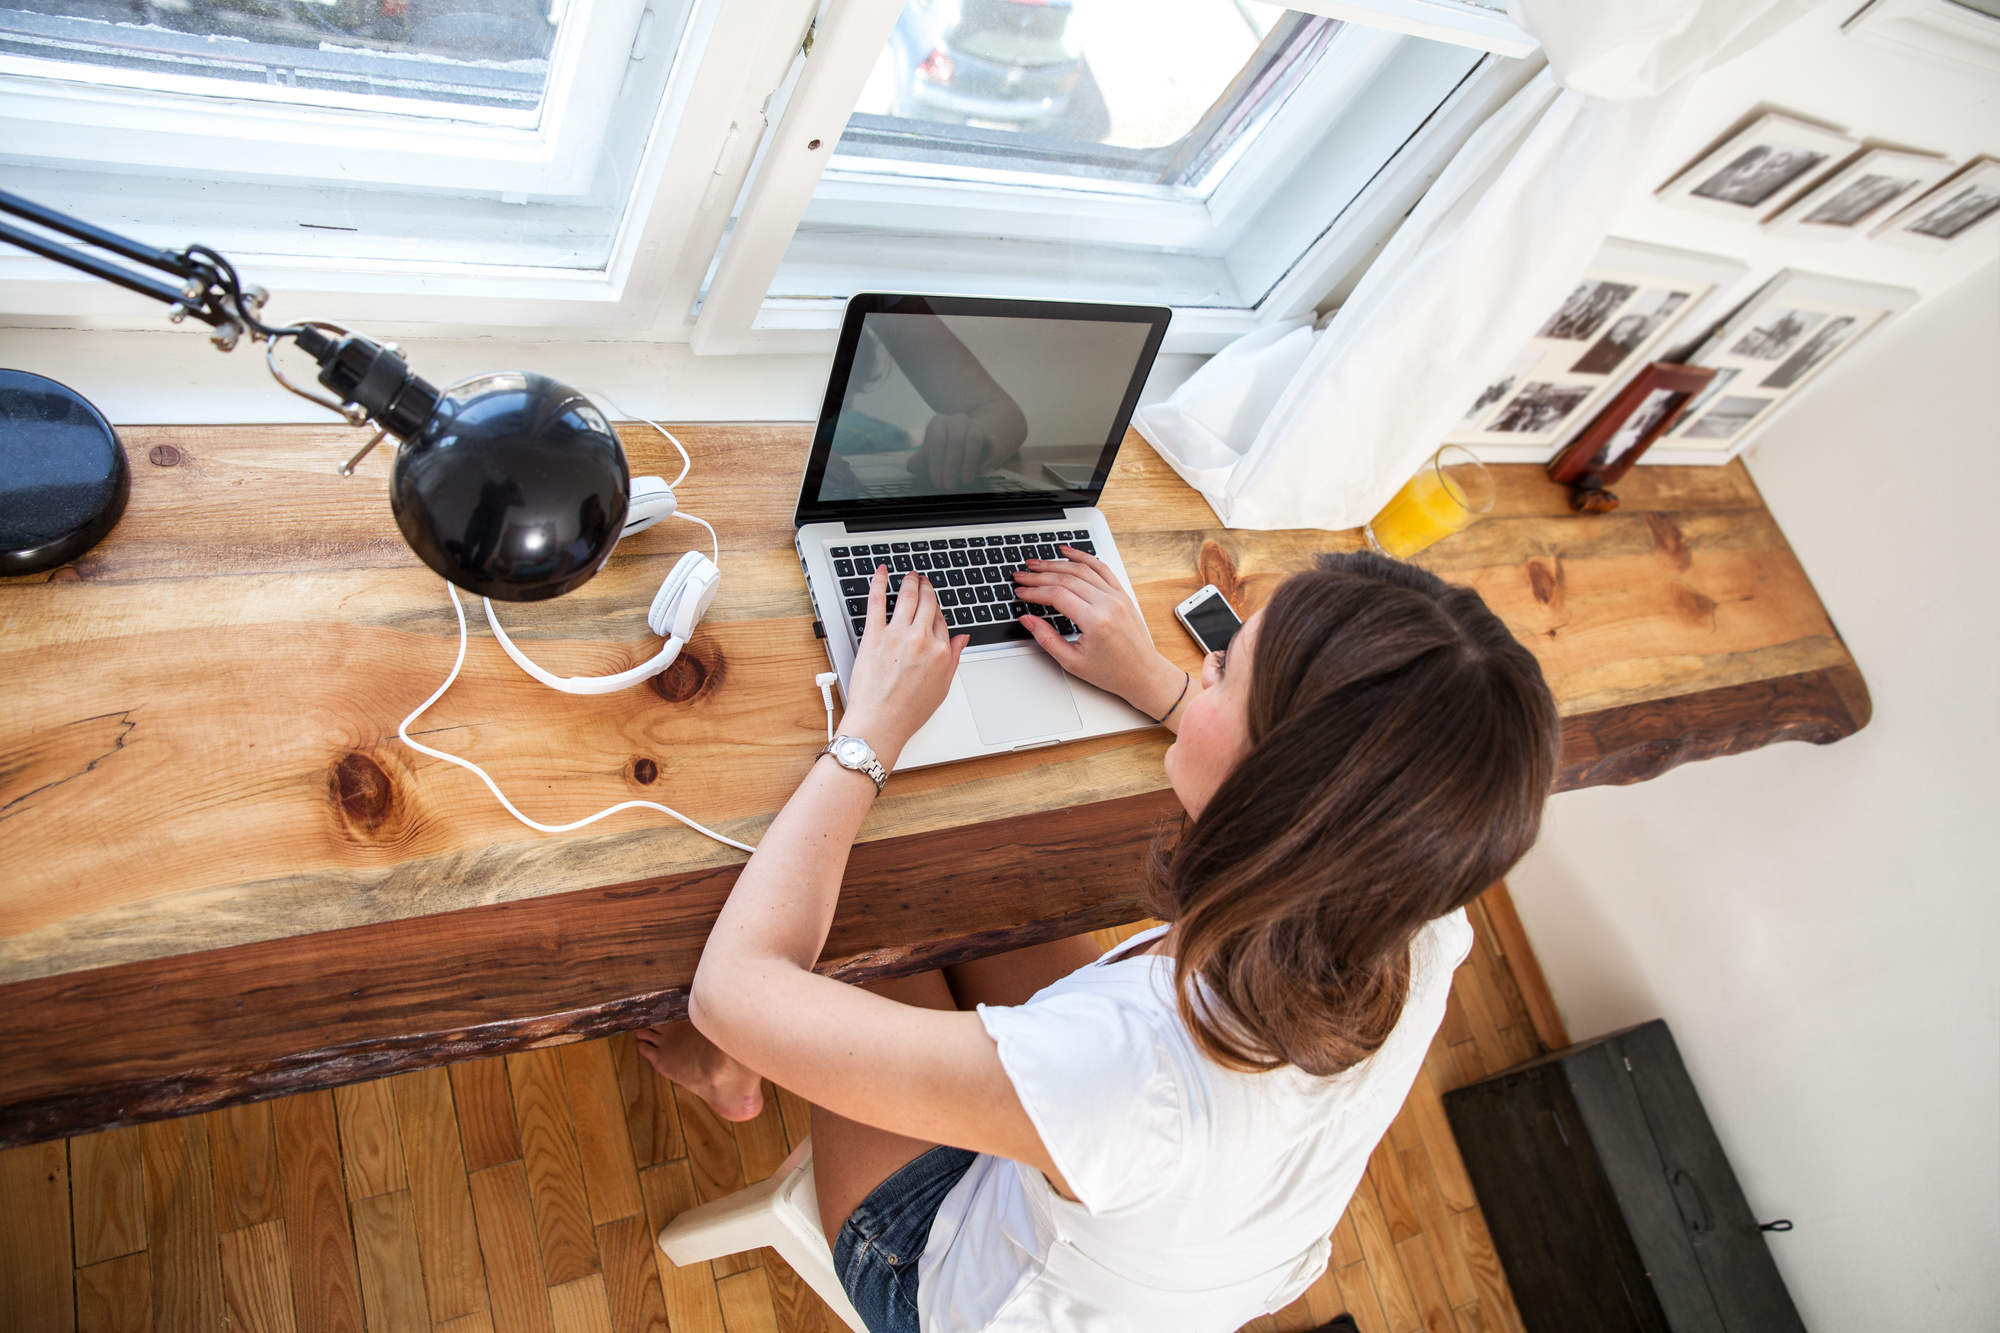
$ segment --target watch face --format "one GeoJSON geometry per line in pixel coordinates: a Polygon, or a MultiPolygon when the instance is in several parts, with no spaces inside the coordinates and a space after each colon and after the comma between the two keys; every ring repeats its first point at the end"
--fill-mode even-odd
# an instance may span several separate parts
{"type": "Polygon", "coordinates": [[[843,737],[836,744],[834,752],[837,759],[846,764],[857,764],[865,762],[871,751],[865,741],[858,738],[843,737]]]}

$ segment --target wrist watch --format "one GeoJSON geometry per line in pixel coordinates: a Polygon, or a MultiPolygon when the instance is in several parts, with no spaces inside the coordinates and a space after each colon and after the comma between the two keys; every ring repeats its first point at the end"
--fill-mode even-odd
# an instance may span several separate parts
{"type": "Polygon", "coordinates": [[[879,795],[885,786],[887,774],[868,743],[861,738],[842,734],[837,736],[822,749],[821,754],[831,754],[843,768],[862,773],[871,778],[879,795]]]}

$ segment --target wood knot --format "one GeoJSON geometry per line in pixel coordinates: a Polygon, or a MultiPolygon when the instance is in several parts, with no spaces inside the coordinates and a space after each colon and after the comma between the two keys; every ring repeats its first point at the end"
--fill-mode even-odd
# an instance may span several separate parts
{"type": "Polygon", "coordinates": [[[1244,583],[1227,551],[1214,539],[1204,539],[1197,559],[1197,573],[1203,584],[1213,584],[1242,616],[1247,618],[1255,608],[1249,604],[1244,583]]]}
{"type": "Polygon", "coordinates": [[[1526,567],[1531,592],[1537,602],[1545,606],[1552,606],[1560,596],[1561,590],[1560,570],[1537,560],[1530,560],[1526,567]]]}
{"type": "Polygon", "coordinates": [[[631,771],[632,779],[641,785],[651,785],[657,780],[659,772],[657,763],[649,758],[641,757],[634,760],[631,771]]]}
{"type": "Polygon", "coordinates": [[[389,813],[394,801],[394,789],[390,777],[373,759],[356,752],[350,752],[335,765],[330,778],[330,793],[348,825],[372,831],[379,827],[389,813]]]}
{"type": "Polygon", "coordinates": [[[1667,515],[1653,511],[1646,516],[1657,550],[1664,557],[1679,571],[1685,571],[1691,566],[1692,560],[1682,533],[1667,515]]]}
{"type": "Polygon", "coordinates": [[[710,641],[702,640],[687,644],[670,666],[652,679],[653,690],[666,702],[678,704],[690,703],[720,682],[723,671],[723,658],[719,648],[710,641]]]}
{"type": "Polygon", "coordinates": [[[153,465],[161,467],[174,467],[183,461],[184,453],[173,445],[161,444],[152,447],[148,453],[148,459],[153,465]]]}

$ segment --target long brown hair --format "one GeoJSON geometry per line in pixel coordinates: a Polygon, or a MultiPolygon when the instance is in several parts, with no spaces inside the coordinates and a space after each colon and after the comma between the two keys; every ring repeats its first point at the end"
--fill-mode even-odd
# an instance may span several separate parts
{"type": "Polygon", "coordinates": [[[1506,872],[1532,846],[1557,764],[1559,718],[1538,664],[1475,593],[1408,565],[1366,552],[1320,557],[1319,568],[1287,579],[1262,613],[1252,649],[1248,720],[1251,748],[1172,849],[1156,851],[1148,891],[1154,913],[1175,923],[1177,1006],[1202,1050],[1226,1067],[1261,1072],[1289,1065],[1321,1077],[1349,1068],[1379,1048],[1400,1016],[1409,985],[1409,944],[1423,924],[1466,904],[1506,872]]]}

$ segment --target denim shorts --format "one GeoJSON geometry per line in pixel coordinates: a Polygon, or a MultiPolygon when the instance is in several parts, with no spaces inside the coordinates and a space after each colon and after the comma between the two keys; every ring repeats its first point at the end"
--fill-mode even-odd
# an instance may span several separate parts
{"type": "Polygon", "coordinates": [[[918,1268],[938,1207],[975,1160],[976,1153],[942,1145],[923,1153],[888,1178],[855,1208],[837,1234],[833,1258],[840,1282],[871,1333],[919,1333],[918,1268]]]}

